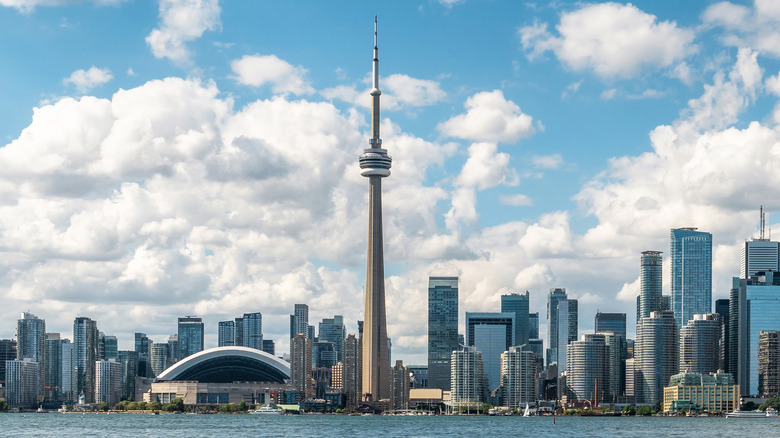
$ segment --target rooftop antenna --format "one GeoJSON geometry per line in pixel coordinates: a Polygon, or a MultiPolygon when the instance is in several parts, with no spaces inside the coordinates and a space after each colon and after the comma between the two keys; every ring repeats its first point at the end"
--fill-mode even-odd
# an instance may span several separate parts
{"type": "Polygon", "coordinates": [[[765,240],[765,228],[766,224],[765,219],[765,214],[763,205],[761,205],[760,208],[760,240],[765,240]]]}

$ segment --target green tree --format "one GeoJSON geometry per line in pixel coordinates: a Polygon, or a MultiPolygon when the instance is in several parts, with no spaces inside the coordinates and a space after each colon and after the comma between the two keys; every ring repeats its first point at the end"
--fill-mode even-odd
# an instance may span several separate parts
{"type": "Polygon", "coordinates": [[[626,415],[634,415],[636,414],[636,410],[633,405],[627,405],[622,409],[622,413],[626,415]]]}
{"type": "Polygon", "coordinates": [[[109,409],[109,407],[108,403],[104,402],[100,402],[97,406],[97,410],[104,412],[108,411],[109,409]]]}
{"type": "Polygon", "coordinates": [[[158,402],[157,401],[153,401],[146,404],[146,410],[148,410],[157,411],[162,409],[162,405],[158,402]]]}
{"type": "Polygon", "coordinates": [[[636,414],[639,415],[644,416],[648,416],[652,414],[652,411],[650,407],[646,405],[642,405],[637,408],[636,414]]]}
{"type": "Polygon", "coordinates": [[[69,404],[65,406],[66,411],[73,411],[74,407],[72,404],[69,404]]]}
{"type": "Polygon", "coordinates": [[[245,401],[242,400],[238,405],[238,410],[243,412],[247,411],[248,407],[245,401]]]}
{"type": "Polygon", "coordinates": [[[654,406],[653,413],[660,413],[662,410],[662,403],[659,399],[655,404],[654,406]]]}
{"type": "Polygon", "coordinates": [[[685,408],[681,408],[678,413],[680,414],[678,415],[684,416],[688,413],[687,412],[685,408]]]}
{"type": "Polygon", "coordinates": [[[10,407],[6,402],[2,401],[0,401],[0,412],[4,412],[9,410],[10,408],[10,407]]]}
{"type": "Polygon", "coordinates": [[[125,400],[122,401],[116,405],[115,405],[114,409],[123,411],[128,410],[128,406],[130,403],[129,401],[125,400]]]}

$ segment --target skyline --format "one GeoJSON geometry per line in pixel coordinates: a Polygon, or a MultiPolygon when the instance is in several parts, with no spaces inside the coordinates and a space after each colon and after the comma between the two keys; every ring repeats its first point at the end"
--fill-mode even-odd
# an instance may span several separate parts
{"type": "MultiPolygon", "coordinates": [[[[409,363],[425,363],[427,332],[414,322],[426,317],[428,276],[459,276],[460,314],[498,309],[500,294],[531,291],[530,310],[541,312],[540,338],[546,338],[545,304],[548,288],[561,287],[580,303],[580,330],[590,332],[595,311],[626,313],[632,337],[641,250],[663,251],[663,294],[670,295],[668,232],[672,228],[695,227],[713,234],[713,299],[727,298],[731,277],[739,276],[739,249],[745,239],[757,234],[759,204],[771,212],[780,209],[778,176],[771,166],[778,140],[779,50],[770,44],[780,17],[769,2],[658,4],[653,2],[564,4],[451,1],[403,5],[240,4],[166,0],[156,4],[110,0],[73,2],[0,0],[1,38],[8,43],[0,53],[5,69],[0,83],[4,174],[0,176],[0,294],[6,302],[0,320],[14,321],[23,310],[45,316],[50,331],[69,333],[74,316],[90,316],[125,349],[135,330],[161,340],[173,332],[176,317],[195,314],[207,323],[207,345],[216,345],[216,323],[240,312],[262,312],[265,331],[281,351],[288,349],[287,320],[295,302],[312,306],[311,322],[341,313],[351,333],[361,317],[367,195],[354,163],[369,137],[370,73],[366,61],[370,18],[377,13],[382,21],[384,143],[396,160],[384,196],[388,330],[394,354],[409,363]],[[171,332],[149,333],[146,328],[168,326],[171,332]],[[128,318],[144,326],[127,328],[128,318]]],[[[12,323],[0,327],[0,338],[14,338],[12,323]]]]}

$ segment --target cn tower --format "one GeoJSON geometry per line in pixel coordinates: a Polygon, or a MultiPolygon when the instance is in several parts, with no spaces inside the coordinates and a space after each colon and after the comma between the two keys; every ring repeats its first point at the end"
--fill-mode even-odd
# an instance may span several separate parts
{"type": "Polygon", "coordinates": [[[362,383],[363,401],[377,401],[390,397],[389,358],[386,319],[383,251],[381,179],[390,175],[391,158],[383,148],[380,136],[380,100],[377,37],[377,20],[375,16],[373,60],[373,86],[370,92],[372,99],[372,119],[371,124],[372,136],[369,142],[369,146],[359,158],[361,175],[369,178],[369,196],[367,270],[365,293],[365,306],[362,345],[362,383]]]}

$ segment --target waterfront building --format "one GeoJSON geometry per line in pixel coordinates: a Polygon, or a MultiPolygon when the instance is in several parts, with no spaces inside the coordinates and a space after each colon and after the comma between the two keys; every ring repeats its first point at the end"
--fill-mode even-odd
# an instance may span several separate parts
{"type": "Polygon", "coordinates": [[[74,354],[76,369],[76,389],[75,393],[76,397],[83,393],[87,403],[93,403],[95,391],[95,364],[97,360],[98,340],[97,322],[87,317],[77,317],[74,322],[74,328],[73,341],[75,349],[74,354]]]}
{"type": "Polygon", "coordinates": [[[9,360],[13,360],[17,358],[17,344],[16,340],[10,339],[2,339],[0,342],[0,378],[4,383],[5,375],[5,361],[9,360]]]}
{"type": "Polygon", "coordinates": [[[717,314],[695,314],[692,319],[680,330],[680,337],[679,368],[680,372],[707,374],[717,372],[719,368],[719,342],[721,331],[720,321],[717,314]]]}
{"type": "Polygon", "coordinates": [[[567,369],[567,349],[566,347],[569,343],[578,340],[578,301],[574,299],[562,299],[558,301],[558,319],[557,328],[558,350],[557,364],[559,373],[567,369]]]}
{"type": "Polygon", "coordinates": [[[429,388],[429,382],[428,365],[408,365],[407,367],[409,370],[411,375],[410,382],[410,388],[417,389],[429,388]]]}
{"type": "Polygon", "coordinates": [[[150,348],[151,342],[145,333],[135,333],[134,338],[134,351],[136,352],[138,361],[137,370],[139,377],[152,377],[152,372],[150,358],[150,348]]]}
{"type": "Polygon", "coordinates": [[[640,274],[640,294],[639,296],[640,310],[637,321],[641,318],[645,317],[649,317],[651,312],[661,310],[662,285],[662,256],[660,251],[644,251],[641,253],[640,274]]]}
{"type": "MultiPolygon", "coordinates": [[[[117,404],[121,399],[122,365],[112,358],[108,360],[100,360],[95,363],[96,372],[95,401],[97,403],[105,402],[111,407],[117,404]]],[[[165,344],[159,344],[153,346],[163,345],[168,346],[165,344]]]]}
{"type": "Polygon", "coordinates": [[[267,339],[263,339],[263,346],[262,351],[263,351],[270,354],[271,355],[275,355],[275,342],[272,340],[267,339]]]}
{"type": "Polygon", "coordinates": [[[761,391],[759,384],[759,339],[761,331],[768,331],[777,330],[780,319],[780,275],[770,271],[752,277],[748,279],[740,279],[734,278],[733,282],[737,289],[738,301],[737,308],[738,312],[737,321],[737,381],[743,396],[758,396],[761,391]]]}
{"type": "Polygon", "coordinates": [[[457,409],[463,410],[481,405],[484,400],[486,389],[484,385],[486,379],[483,367],[482,355],[478,349],[472,346],[468,346],[461,350],[451,352],[451,389],[450,400],[453,407],[457,409]]]}
{"type": "Polygon", "coordinates": [[[547,315],[548,345],[546,366],[549,366],[554,363],[557,363],[558,357],[558,301],[567,297],[565,288],[551,288],[548,295],[547,310],[547,315]]]}
{"type": "Polygon", "coordinates": [[[719,352],[719,369],[728,372],[732,372],[729,368],[729,361],[728,357],[729,353],[729,299],[719,299],[715,301],[715,313],[718,315],[720,323],[719,352]]]}
{"type": "Polygon", "coordinates": [[[539,312],[535,312],[533,313],[529,313],[529,339],[539,339],[539,312]]]}
{"type": "Polygon", "coordinates": [[[61,356],[60,367],[61,385],[60,396],[62,404],[74,404],[77,400],[79,395],[78,388],[78,380],[75,345],[72,343],[63,343],[61,346],[61,356]]]}
{"type": "Polygon", "coordinates": [[[310,398],[314,397],[315,384],[311,376],[312,368],[312,340],[305,337],[302,333],[298,333],[291,341],[291,356],[290,371],[292,384],[296,392],[298,403],[302,402],[310,398]]]}
{"type": "Polygon", "coordinates": [[[335,362],[339,362],[343,360],[343,342],[346,336],[346,328],[344,324],[342,315],[336,315],[332,318],[323,318],[321,322],[318,325],[318,340],[321,342],[328,342],[333,344],[336,353],[335,362]]]}
{"type": "Polygon", "coordinates": [[[500,376],[501,370],[501,354],[514,344],[514,331],[515,313],[489,312],[466,312],[467,344],[476,348],[481,354],[483,369],[486,376],[486,390],[491,392],[500,386],[501,382],[500,376]]]}
{"type": "Polygon", "coordinates": [[[134,400],[135,394],[135,380],[137,376],[138,356],[136,352],[131,350],[129,351],[123,350],[118,352],[118,361],[122,367],[122,372],[120,384],[120,400],[134,400]]]}
{"type": "Polygon", "coordinates": [[[530,295],[528,291],[523,294],[514,293],[501,296],[501,307],[500,311],[503,313],[515,313],[514,341],[514,345],[519,346],[527,344],[529,339],[529,309],[530,295]]]}
{"type": "Polygon", "coordinates": [[[511,347],[501,355],[501,383],[503,388],[504,400],[504,406],[513,409],[518,409],[523,408],[526,403],[532,403],[536,401],[536,355],[531,351],[525,351],[518,347],[511,347]]]}
{"type": "Polygon", "coordinates": [[[451,378],[451,367],[450,360],[452,352],[459,348],[458,337],[458,277],[430,277],[428,288],[428,387],[441,389],[446,391],[450,390],[451,378]]]}
{"type": "Polygon", "coordinates": [[[154,377],[155,376],[159,375],[172,364],[169,361],[170,354],[168,344],[164,343],[153,343],[151,346],[150,361],[154,377]]]}
{"type": "Polygon", "coordinates": [[[390,175],[391,158],[383,147],[380,135],[380,109],[379,68],[377,40],[377,25],[375,20],[373,63],[373,86],[370,94],[372,98],[371,130],[373,135],[369,141],[369,148],[365,149],[359,159],[361,175],[369,179],[369,193],[367,266],[365,296],[364,329],[362,338],[363,396],[365,401],[377,401],[389,397],[390,388],[388,339],[386,321],[383,246],[381,180],[390,175]]]}
{"type": "Polygon", "coordinates": [[[44,364],[45,385],[44,388],[44,402],[50,405],[59,405],[61,402],[62,378],[62,345],[71,342],[67,339],[61,339],[60,333],[46,333],[45,348],[45,354],[46,360],[44,364]]]}
{"type": "Polygon", "coordinates": [[[616,402],[618,398],[623,396],[625,389],[626,367],[625,363],[626,359],[626,340],[622,335],[609,331],[597,332],[597,334],[603,336],[607,349],[607,362],[608,384],[603,387],[600,385],[599,399],[608,402],[616,402]]]}
{"type": "Polygon", "coordinates": [[[706,375],[699,373],[680,373],[670,377],[668,386],[664,387],[663,398],[663,412],[677,412],[684,408],[689,412],[702,412],[713,413],[732,412],[739,407],[739,386],[734,383],[733,376],[729,373],[721,373],[706,375]]]}
{"type": "Polygon", "coordinates": [[[241,346],[262,350],[263,348],[262,313],[258,312],[253,313],[245,313],[243,316],[243,345],[241,346]]]}
{"type": "Polygon", "coordinates": [[[45,376],[46,367],[45,350],[45,341],[46,337],[45,328],[45,320],[39,318],[35,315],[28,312],[23,312],[17,322],[17,359],[21,360],[28,358],[39,364],[39,371],[41,374],[38,381],[40,385],[38,389],[39,395],[43,395],[46,383],[45,376]]]}
{"type": "Polygon", "coordinates": [[[39,363],[34,361],[29,357],[22,360],[18,359],[5,361],[5,401],[9,406],[24,409],[36,409],[38,406],[38,397],[40,389],[40,378],[39,363]]]}
{"type": "Polygon", "coordinates": [[[343,391],[345,395],[346,404],[349,409],[355,408],[361,400],[362,388],[362,371],[361,360],[362,350],[359,339],[355,335],[350,333],[344,341],[343,354],[344,352],[343,365],[343,391]]]}
{"type": "Polygon", "coordinates": [[[761,331],[759,334],[759,355],[758,359],[759,369],[759,386],[761,397],[775,397],[780,396],[780,331],[761,331]]]}
{"type": "Polygon", "coordinates": [[[595,316],[595,333],[604,332],[611,332],[617,335],[619,335],[626,339],[626,313],[611,313],[597,312],[595,316]]]}
{"type": "Polygon", "coordinates": [[[178,331],[179,351],[177,356],[177,360],[183,359],[204,349],[204,325],[200,317],[192,316],[178,317],[178,331]]]}
{"type": "Polygon", "coordinates": [[[609,394],[609,351],[604,334],[585,334],[580,341],[574,341],[568,344],[567,348],[568,364],[566,371],[566,393],[576,400],[591,400],[592,406],[598,406],[598,400],[604,400],[604,394],[609,394]]]}
{"type": "Polygon", "coordinates": [[[704,314],[711,313],[712,255],[712,234],[705,232],[701,232],[694,228],[671,229],[671,246],[670,253],[672,304],[675,320],[678,327],[682,327],[686,322],[692,319],[694,314],[704,314]]]}
{"type": "Polygon", "coordinates": [[[391,385],[390,410],[402,410],[409,409],[410,379],[410,373],[407,367],[404,366],[402,360],[397,360],[395,365],[391,370],[391,385]]]}
{"type": "Polygon", "coordinates": [[[663,389],[668,383],[671,376],[678,373],[679,357],[679,334],[673,313],[668,311],[652,312],[650,318],[641,318],[637,328],[637,337],[635,351],[635,365],[636,371],[634,385],[634,393],[637,403],[653,404],[663,398],[663,389]]]}
{"type": "Polygon", "coordinates": [[[228,321],[218,321],[218,347],[229,346],[235,346],[235,320],[230,320],[228,321]]]}

